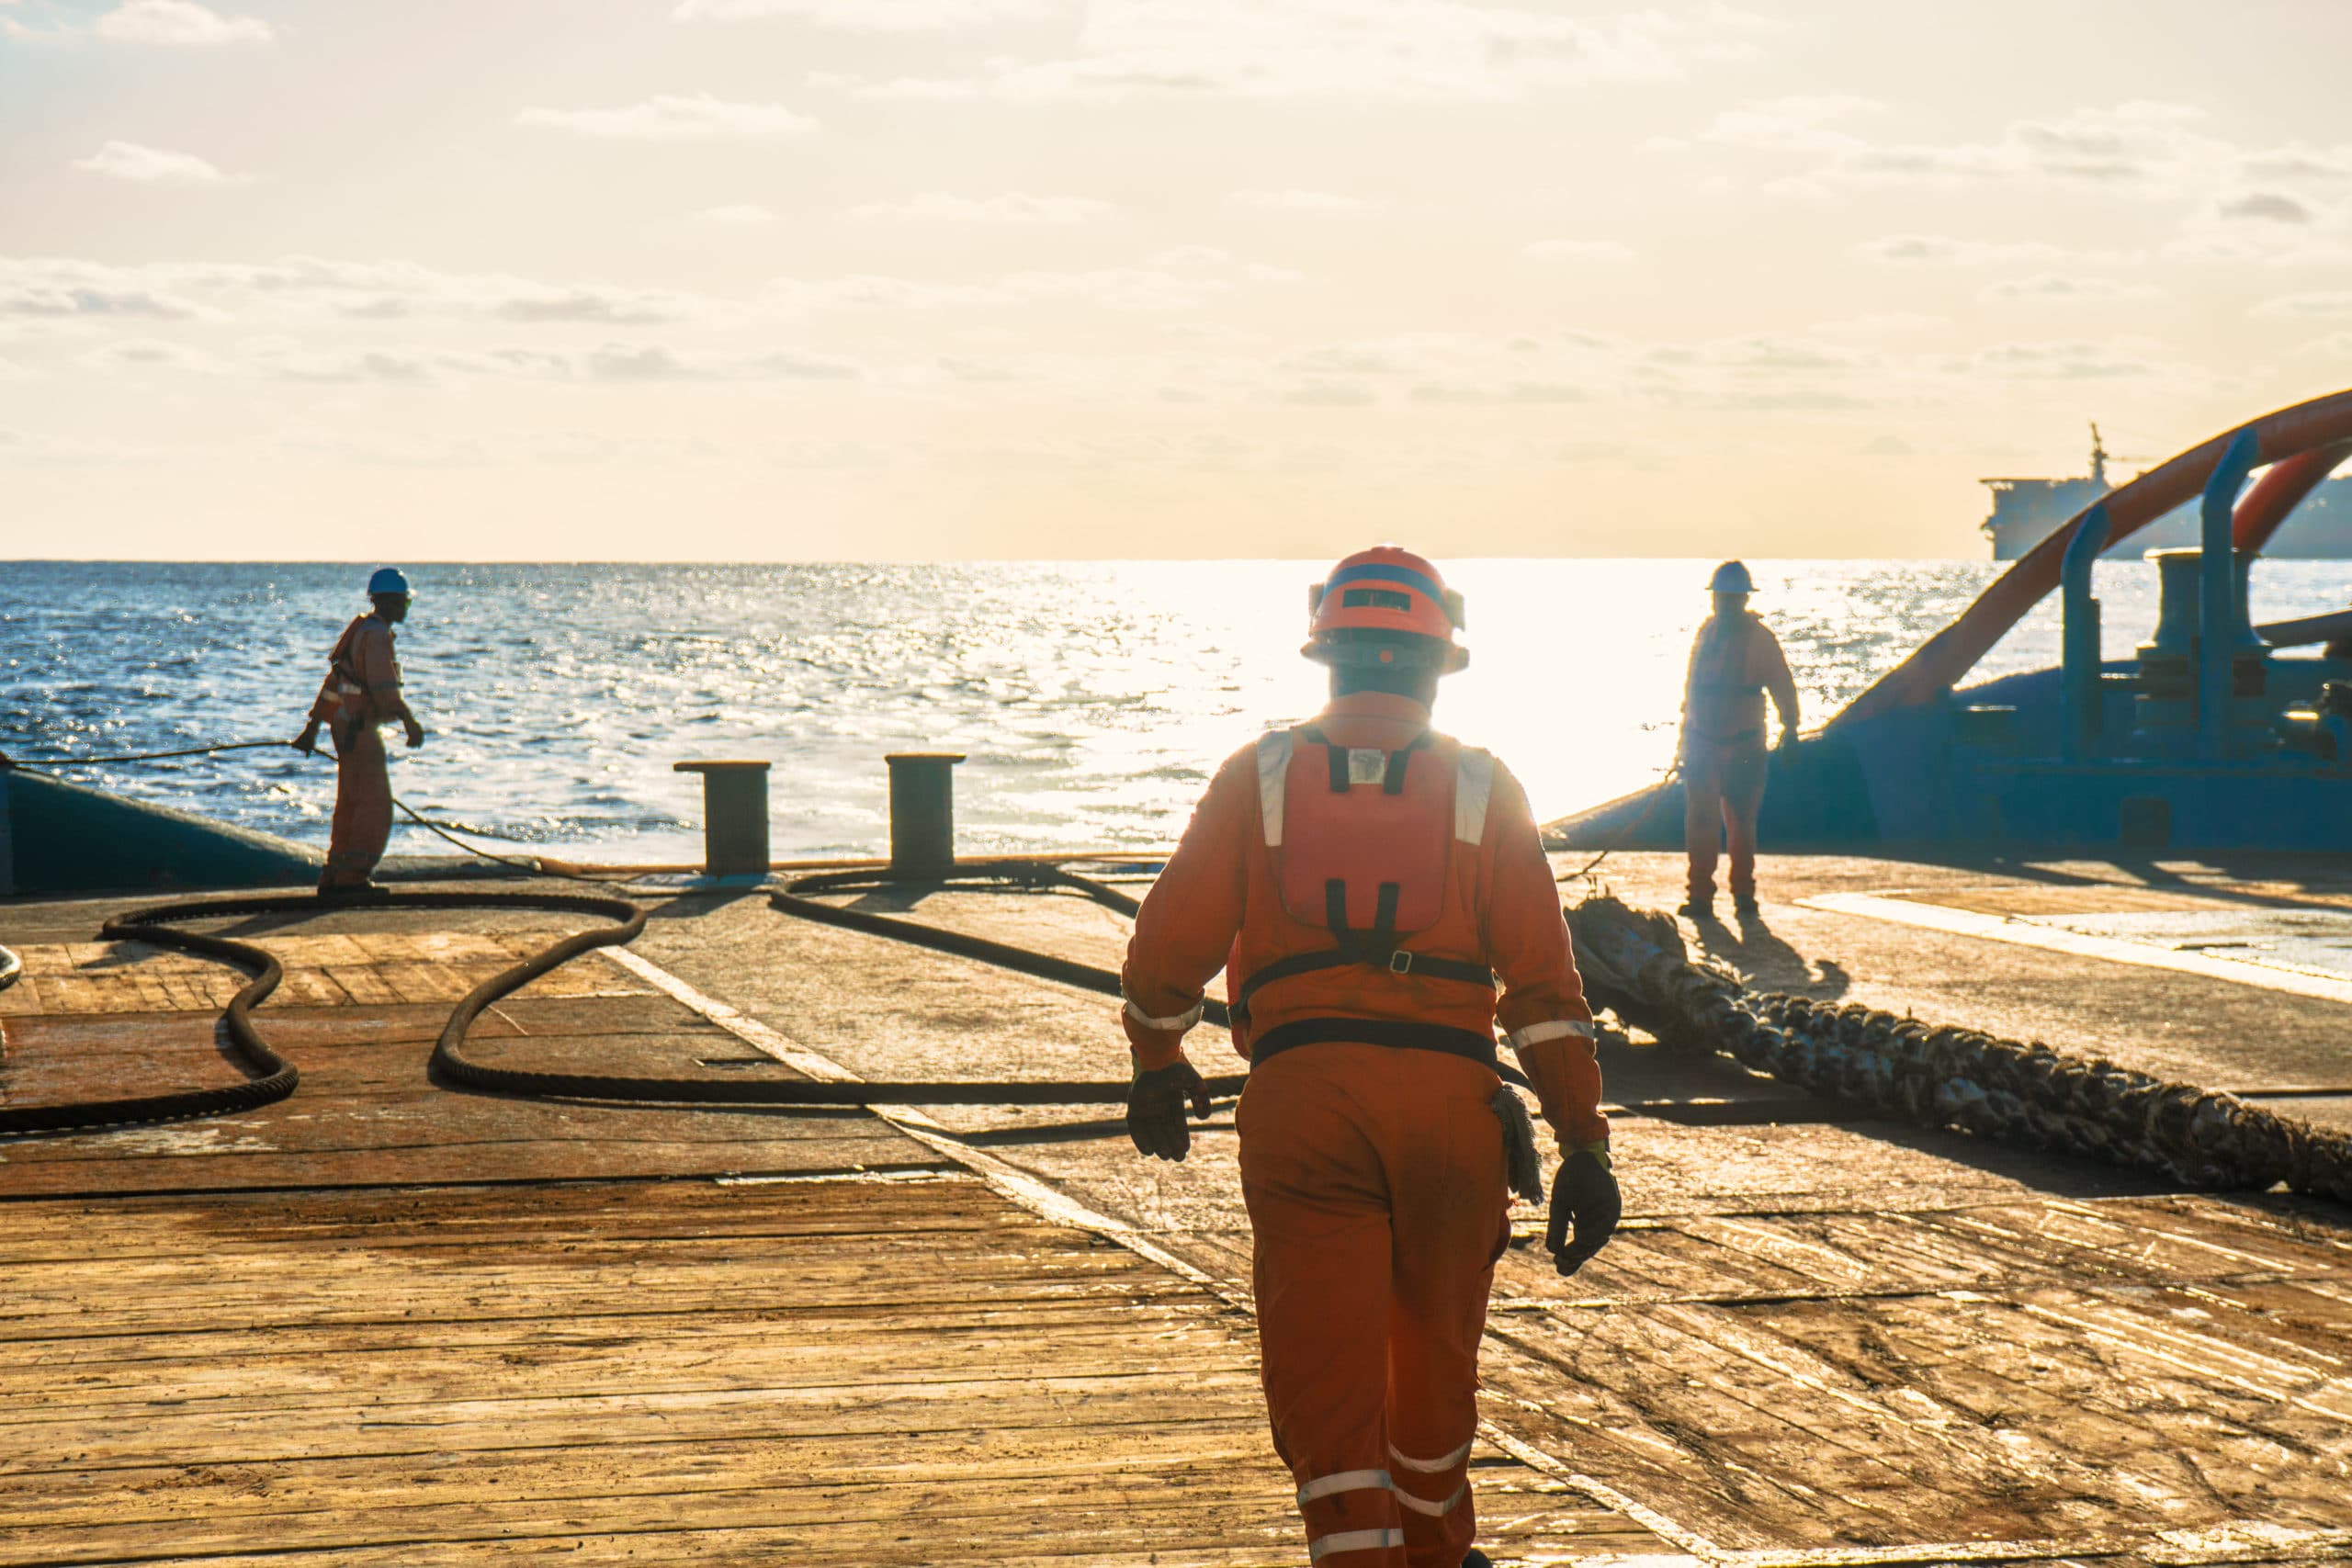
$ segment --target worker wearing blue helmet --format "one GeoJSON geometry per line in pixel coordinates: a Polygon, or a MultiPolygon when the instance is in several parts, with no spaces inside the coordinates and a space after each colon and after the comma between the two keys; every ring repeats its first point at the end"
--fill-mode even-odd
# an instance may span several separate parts
{"type": "Polygon", "coordinates": [[[1679,912],[1695,919],[1712,916],[1719,853],[1728,843],[1730,886],[1737,913],[1750,917],[1758,912],[1755,886],[1757,827],[1768,768],[1765,701],[1768,693],[1779,718],[1783,744],[1793,739],[1799,723],[1798,694],[1783,653],[1772,631],[1747,607],[1755,581],[1743,561],[1723,562],[1710,580],[1714,612],[1696,634],[1686,679],[1679,760],[1684,784],[1688,897],[1679,912]]]}
{"type": "Polygon", "coordinates": [[[386,751],[379,730],[383,724],[400,722],[411,749],[422,743],[424,732],[403,699],[393,628],[406,618],[412,600],[408,581],[399,570],[386,567],[373,572],[367,586],[373,610],[350,623],[331,650],[329,670],[305,726],[291,744],[307,754],[314,752],[322,724],[329,727],[337,760],[337,795],[327,861],[320,884],[321,893],[348,895],[368,890],[389,840],[393,810],[386,751]]]}

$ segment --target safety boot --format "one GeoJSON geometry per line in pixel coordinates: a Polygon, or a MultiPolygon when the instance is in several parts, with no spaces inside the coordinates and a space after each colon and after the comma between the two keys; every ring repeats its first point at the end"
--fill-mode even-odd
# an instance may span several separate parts
{"type": "Polygon", "coordinates": [[[1735,896],[1734,906],[1736,914],[1744,919],[1754,919],[1760,913],[1758,901],[1753,893],[1735,896]]]}
{"type": "Polygon", "coordinates": [[[1462,1562],[1461,1568],[1493,1568],[1491,1561],[1486,1553],[1473,1546],[1466,1553],[1462,1562]]]}
{"type": "Polygon", "coordinates": [[[1687,898],[1675,911],[1678,916],[1696,921],[1713,919],[1713,898],[1702,899],[1694,897],[1687,898]]]}

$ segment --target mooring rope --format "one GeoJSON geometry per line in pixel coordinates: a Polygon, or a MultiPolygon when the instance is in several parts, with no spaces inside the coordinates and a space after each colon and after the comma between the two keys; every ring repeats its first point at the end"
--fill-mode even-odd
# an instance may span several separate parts
{"type": "Polygon", "coordinates": [[[1692,1055],[1722,1051],[1747,1066],[1849,1105],[1928,1127],[1955,1129],[2035,1150],[2064,1153],[2153,1173],[2196,1189],[2260,1190],[2282,1182],[2295,1191],[2352,1204],[2352,1136],[2245,1104],[2237,1097],[1961,1026],[1933,1024],[1856,1004],[1838,1006],[1781,993],[1750,994],[1733,974],[1690,961],[1676,922],[1605,897],[1586,899],[1567,913],[1589,995],[1656,1033],[1666,1049],[1692,1055]]]}
{"type": "Polygon", "coordinates": [[[272,1049],[254,1025],[251,1013],[284,979],[281,963],[263,947],[241,940],[184,929],[184,921],[252,916],[300,915],[377,908],[528,909],[584,914],[616,922],[560,939],[475,987],[453,1010],[435,1048],[435,1062],[454,1052],[481,1010],[584,951],[632,941],[644,926],[645,910],[622,899],[552,893],[401,890],[352,899],[309,894],[265,895],[177,902],[134,910],[106,921],[99,934],[107,940],[141,942],[186,951],[246,970],[252,976],[220,1014],[221,1032],[255,1076],[237,1084],[71,1103],[0,1107],[0,1134],[17,1134],[160,1122],[248,1111],[285,1099],[299,1087],[299,1071],[272,1049]]]}

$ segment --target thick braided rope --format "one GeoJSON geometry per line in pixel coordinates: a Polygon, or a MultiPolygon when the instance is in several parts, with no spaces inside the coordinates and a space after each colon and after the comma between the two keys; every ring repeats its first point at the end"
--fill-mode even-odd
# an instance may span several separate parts
{"type": "Polygon", "coordinates": [[[2283,1182],[2295,1191],[2352,1204],[2352,1135],[2275,1114],[2223,1093],[1955,1025],[1937,1025],[1855,1004],[1835,1005],[1780,993],[1750,994],[1725,970],[1690,961],[1674,920],[1603,897],[1585,900],[1567,913],[1591,995],[1655,1033],[1667,1049],[1691,1055],[1722,1050],[1746,1066],[1846,1104],[1930,1127],[1950,1128],[2040,1151],[2057,1152],[2154,1173],[2197,1190],[2257,1190],[2283,1182]]]}

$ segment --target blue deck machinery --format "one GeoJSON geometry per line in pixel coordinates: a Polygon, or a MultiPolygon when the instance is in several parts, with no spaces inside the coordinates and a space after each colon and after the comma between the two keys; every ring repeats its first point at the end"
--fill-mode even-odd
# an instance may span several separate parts
{"type": "MultiPolygon", "coordinates": [[[[2013,565],[1960,615],[1853,701],[1817,734],[1774,753],[1760,831],[1774,847],[1859,850],[1899,846],[2352,851],[2352,660],[2301,652],[2331,642],[2352,647],[2352,610],[2255,627],[2246,608],[2249,571],[2273,531],[2352,451],[2352,390],[2270,413],[2197,446],[2094,502],[2013,565]],[[2200,547],[2150,552],[2159,575],[2159,621],[2132,660],[2103,661],[2091,567],[2102,551],[2184,502],[2202,496],[2200,547]],[[2063,593],[2062,664],[1962,689],[1958,684],[1998,639],[2054,588],[2063,593]]],[[[1675,847],[1681,838],[1681,789],[1672,780],[1548,825],[1546,840],[1562,849],[1675,847]]]]}

